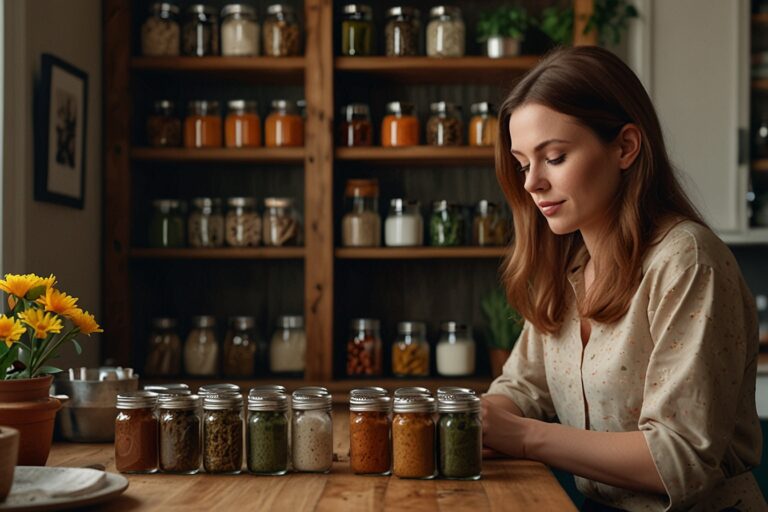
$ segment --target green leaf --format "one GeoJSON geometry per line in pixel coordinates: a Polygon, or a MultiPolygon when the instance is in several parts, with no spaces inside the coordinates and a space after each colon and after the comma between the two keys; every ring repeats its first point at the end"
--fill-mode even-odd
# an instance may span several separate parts
{"type": "Polygon", "coordinates": [[[44,374],[46,375],[59,373],[63,371],[62,369],[56,367],[50,366],[41,366],[36,373],[39,375],[44,374]]]}
{"type": "Polygon", "coordinates": [[[72,338],[71,340],[73,344],[78,355],[81,355],[82,353],[82,348],[81,346],[75,338],[72,338]]]}
{"type": "Polygon", "coordinates": [[[46,292],[46,285],[40,285],[29,290],[25,297],[27,300],[34,301],[41,296],[46,292]]]}

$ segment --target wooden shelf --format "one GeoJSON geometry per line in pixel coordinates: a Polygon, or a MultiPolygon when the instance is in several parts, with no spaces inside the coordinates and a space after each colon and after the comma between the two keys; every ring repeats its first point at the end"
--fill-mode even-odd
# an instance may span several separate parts
{"type": "Polygon", "coordinates": [[[378,165],[401,164],[414,165],[489,166],[494,166],[494,147],[475,147],[471,146],[449,147],[419,146],[394,148],[386,147],[371,147],[337,148],[335,152],[335,159],[341,161],[357,161],[362,163],[378,165]]]}
{"type": "Polygon", "coordinates": [[[211,260],[240,259],[244,260],[257,259],[301,259],[305,257],[305,247],[263,247],[261,248],[190,248],[168,249],[146,248],[134,248],[129,252],[132,259],[158,259],[211,260]]]}
{"type": "Polygon", "coordinates": [[[752,171],[757,172],[768,172],[768,159],[757,159],[752,161],[751,166],[752,171]]]}
{"type": "Polygon", "coordinates": [[[768,24],[768,13],[759,13],[755,14],[752,14],[751,20],[753,24],[768,24]]]}
{"type": "Polygon", "coordinates": [[[768,92],[768,79],[756,79],[752,81],[752,89],[757,91],[764,92],[768,92]]]}
{"type": "Polygon", "coordinates": [[[236,148],[203,148],[199,149],[179,148],[155,148],[139,147],[131,149],[131,158],[135,161],[158,162],[199,162],[222,163],[243,163],[303,164],[305,156],[305,148],[301,147],[240,149],[236,148]]]}
{"type": "Polygon", "coordinates": [[[454,259],[502,259],[509,250],[505,247],[414,247],[412,248],[336,248],[335,253],[336,258],[341,259],[454,259]]]}
{"type": "Polygon", "coordinates": [[[283,58],[261,57],[133,57],[131,61],[131,67],[133,71],[163,74],[193,74],[205,79],[215,80],[230,79],[234,78],[254,83],[277,84],[303,84],[306,61],[304,57],[287,57],[283,58]]]}

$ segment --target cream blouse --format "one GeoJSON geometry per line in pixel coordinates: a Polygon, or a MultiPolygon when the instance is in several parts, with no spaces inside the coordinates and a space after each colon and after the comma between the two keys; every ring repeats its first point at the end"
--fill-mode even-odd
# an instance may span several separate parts
{"type": "Polygon", "coordinates": [[[600,503],[632,511],[692,510],[719,510],[733,506],[740,511],[768,509],[750,470],[760,462],[762,439],[755,398],[758,333],[754,300],[729,249],[708,229],[691,221],[677,224],[644,258],[642,279],[625,316],[613,325],[593,322],[589,342],[583,349],[576,298],[583,296],[583,267],[576,261],[567,274],[571,284],[563,326],[557,335],[542,334],[527,322],[500,376],[491,385],[488,394],[501,394],[511,398],[527,417],[551,421],[556,415],[562,424],[606,432],[642,431],[668,496],[631,491],[576,477],[577,486],[582,493],[600,503]]]}

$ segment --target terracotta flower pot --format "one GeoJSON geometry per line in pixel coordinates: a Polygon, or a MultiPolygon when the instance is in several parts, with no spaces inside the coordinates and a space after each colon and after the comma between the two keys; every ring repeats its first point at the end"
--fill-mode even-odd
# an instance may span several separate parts
{"type": "Polygon", "coordinates": [[[17,430],[7,427],[0,427],[0,502],[4,501],[10,492],[13,481],[14,470],[16,465],[18,452],[19,434],[17,430]]]}
{"type": "Polygon", "coordinates": [[[46,376],[30,379],[8,380],[0,381],[0,424],[17,429],[20,433],[18,461],[18,465],[45,465],[51,447],[55,417],[62,404],[58,399],[48,396],[53,376],[46,376]]]}
{"type": "Polygon", "coordinates": [[[512,352],[509,350],[494,348],[490,348],[489,353],[492,377],[495,378],[501,375],[503,367],[512,352]]]}

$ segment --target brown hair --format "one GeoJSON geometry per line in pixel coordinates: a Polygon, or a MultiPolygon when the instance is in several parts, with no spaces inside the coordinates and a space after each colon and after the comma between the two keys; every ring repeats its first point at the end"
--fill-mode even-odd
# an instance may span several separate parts
{"type": "Polygon", "coordinates": [[[609,226],[591,255],[594,264],[595,280],[579,308],[580,315],[605,323],[615,322],[625,314],[640,281],[644,255],[666,226],[673,222],[689,219],[703,224],[700,216],[677,181],[665,147],[660,124],[650,98],[637,77],[626,64],[609,51],[592,46],[555,49],[518,83],[503,103],[499,113],[499,135],[496,150],[496,174],[514,216],[515,243],[503,266],[503,279],[510,304],[540,331],[557,333],[564,317],[568,267],[584,243],[578,231],[564,235],[555,235],[524,188],[524,175],[518,171],[519,163],[510,152],[511,144],[509,125],[511,114],[525,104],[536,103],[572,117],[591,130],[606,144],[612,142],[627,123],[634,123],[641,133],[641,148],[632,166],[622,173],[619,190],[608,212],[609,226]]]}

